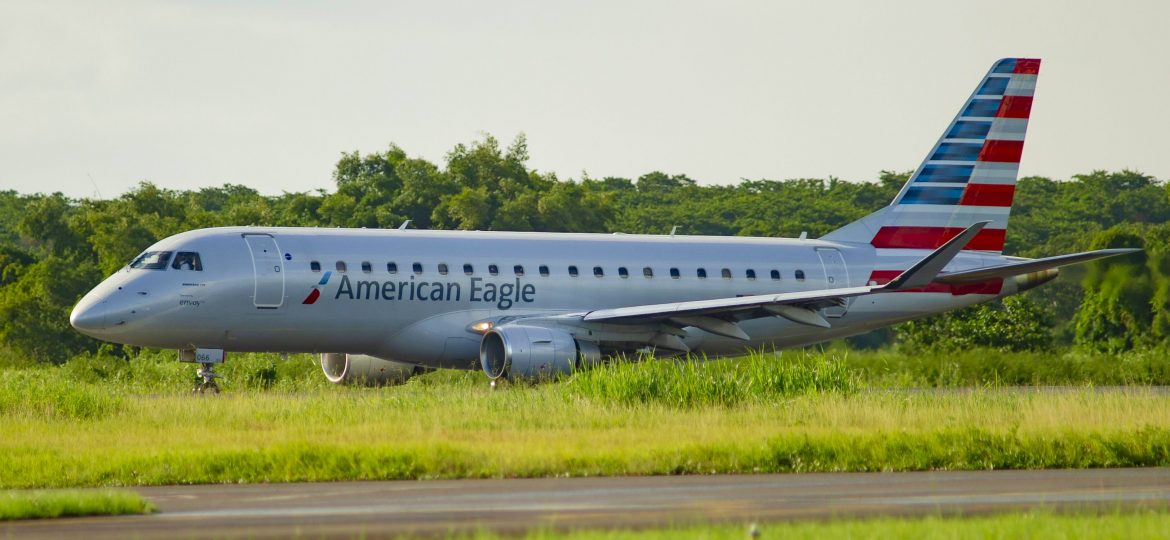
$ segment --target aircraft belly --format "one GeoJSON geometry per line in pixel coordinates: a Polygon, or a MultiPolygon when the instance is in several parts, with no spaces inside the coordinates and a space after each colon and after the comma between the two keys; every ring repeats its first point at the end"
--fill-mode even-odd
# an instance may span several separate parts
{"type": "Polygon", "coordinates": [[[468,328],[474,323],[499,316],[499,310],[483,309],[463,309],[438,313],[418,319],[413,318],[404,328],[385,333],[375,347],[373,354],[398,360],[434,367],[467,368],[477,359],[480,336],[468,328]]]}

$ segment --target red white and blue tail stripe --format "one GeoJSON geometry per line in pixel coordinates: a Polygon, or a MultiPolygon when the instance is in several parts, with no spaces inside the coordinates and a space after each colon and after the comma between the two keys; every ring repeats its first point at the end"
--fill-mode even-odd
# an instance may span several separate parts
{"type": "Polygon", "coordinates": [[[968,250],[998,252],[1002,250],[1040,63],[1038,59],[1009,58],[996,62],[963,106],[890,206],[856,223],[829,234],[824,239],[840,241],[867,242],[880,249],[935,249],[976,222],[991,221],[967,246],[968,250]]]}

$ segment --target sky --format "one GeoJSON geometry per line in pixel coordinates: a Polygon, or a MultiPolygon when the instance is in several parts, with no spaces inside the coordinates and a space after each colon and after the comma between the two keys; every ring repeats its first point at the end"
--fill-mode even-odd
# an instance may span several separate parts
{"type": "Polygon", "coordinates": [[[1170,179],[1170,30],[1170,2],[981,0],[977,3],[918,1],[749,2],[625,1],[560,2],[495,0],[490,2],[120,1],[85,2],[0,0],[0,187],[26,193],[59,191],[73,197],[115,198],[145,180],[174,190],[242,183],[266,194],[332,189],[332,169],[343,152],[379,152],[396,143],[409,154],[442,164],[447,151],[490,134],[506,143],[522,132],[528,137],[531,167],[567,179],[638,176],[655,170],[688,176],[704,184],[734,183],[742,179],[828,178],[874,181],[882,171],[915,169],[990,65],[1003,56],[1039,57],[1043,60],[1020,173],[1061,179],[1098,169],[1131,169],[1170,179]]]}

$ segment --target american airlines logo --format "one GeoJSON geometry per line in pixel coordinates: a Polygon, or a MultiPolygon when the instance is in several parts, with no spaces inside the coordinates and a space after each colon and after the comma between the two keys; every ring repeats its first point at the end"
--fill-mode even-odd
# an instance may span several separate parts
{"type": "Polygon", "coordinates": [[[316,286],[314,286],[308,296],[304,299],[303,304],[314,304],[320,296],[320,288],[323,288],[328,282],[333,271],[327,271],[323,276],[316,286]]]}
{"type": "MultiPolygon", "coordinates": [[[[530,283],[524,284],[518,277],[513,282],[501,283],[488,282],[479,277],[470,278],[466,286],[466,296],[464,285],[458,282],[416,281],[415,276],[411,276],[405,281],[350,280],[349,276],[342,274],[334,299],[358,300],[460,302],[466,297],[472,303],[491,303],[498,309],[505,310],[519,304],[535,302],[536,286],[530,283]]],[[[332,272],[325,272],[322,278],[312,289],[302,303],[307,305],[315,303],[321,296],[321,292],[330,280],[332,272]]]]}

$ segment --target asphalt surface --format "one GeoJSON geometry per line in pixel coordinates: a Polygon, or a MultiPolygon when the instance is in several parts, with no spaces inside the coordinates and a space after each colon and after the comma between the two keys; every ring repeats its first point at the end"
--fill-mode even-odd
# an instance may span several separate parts
{"type": "Polygon", "coordinates": [[[769,521],[883,516],[964,515],[1042,508],[1060,511],[1109,511],[1142,508],[1170,509],[1170,468],[1141,469],[748,475],[365,482],[147,487],[136,490],[159,506],[160,513],[146,516],[76,518],[0,523],[0,538],[191,538],[380,537],[402,535],[441,535],[452,531],[486,529],[515,533],[534,527],[642,527],[692,523],[769,521]]]}

